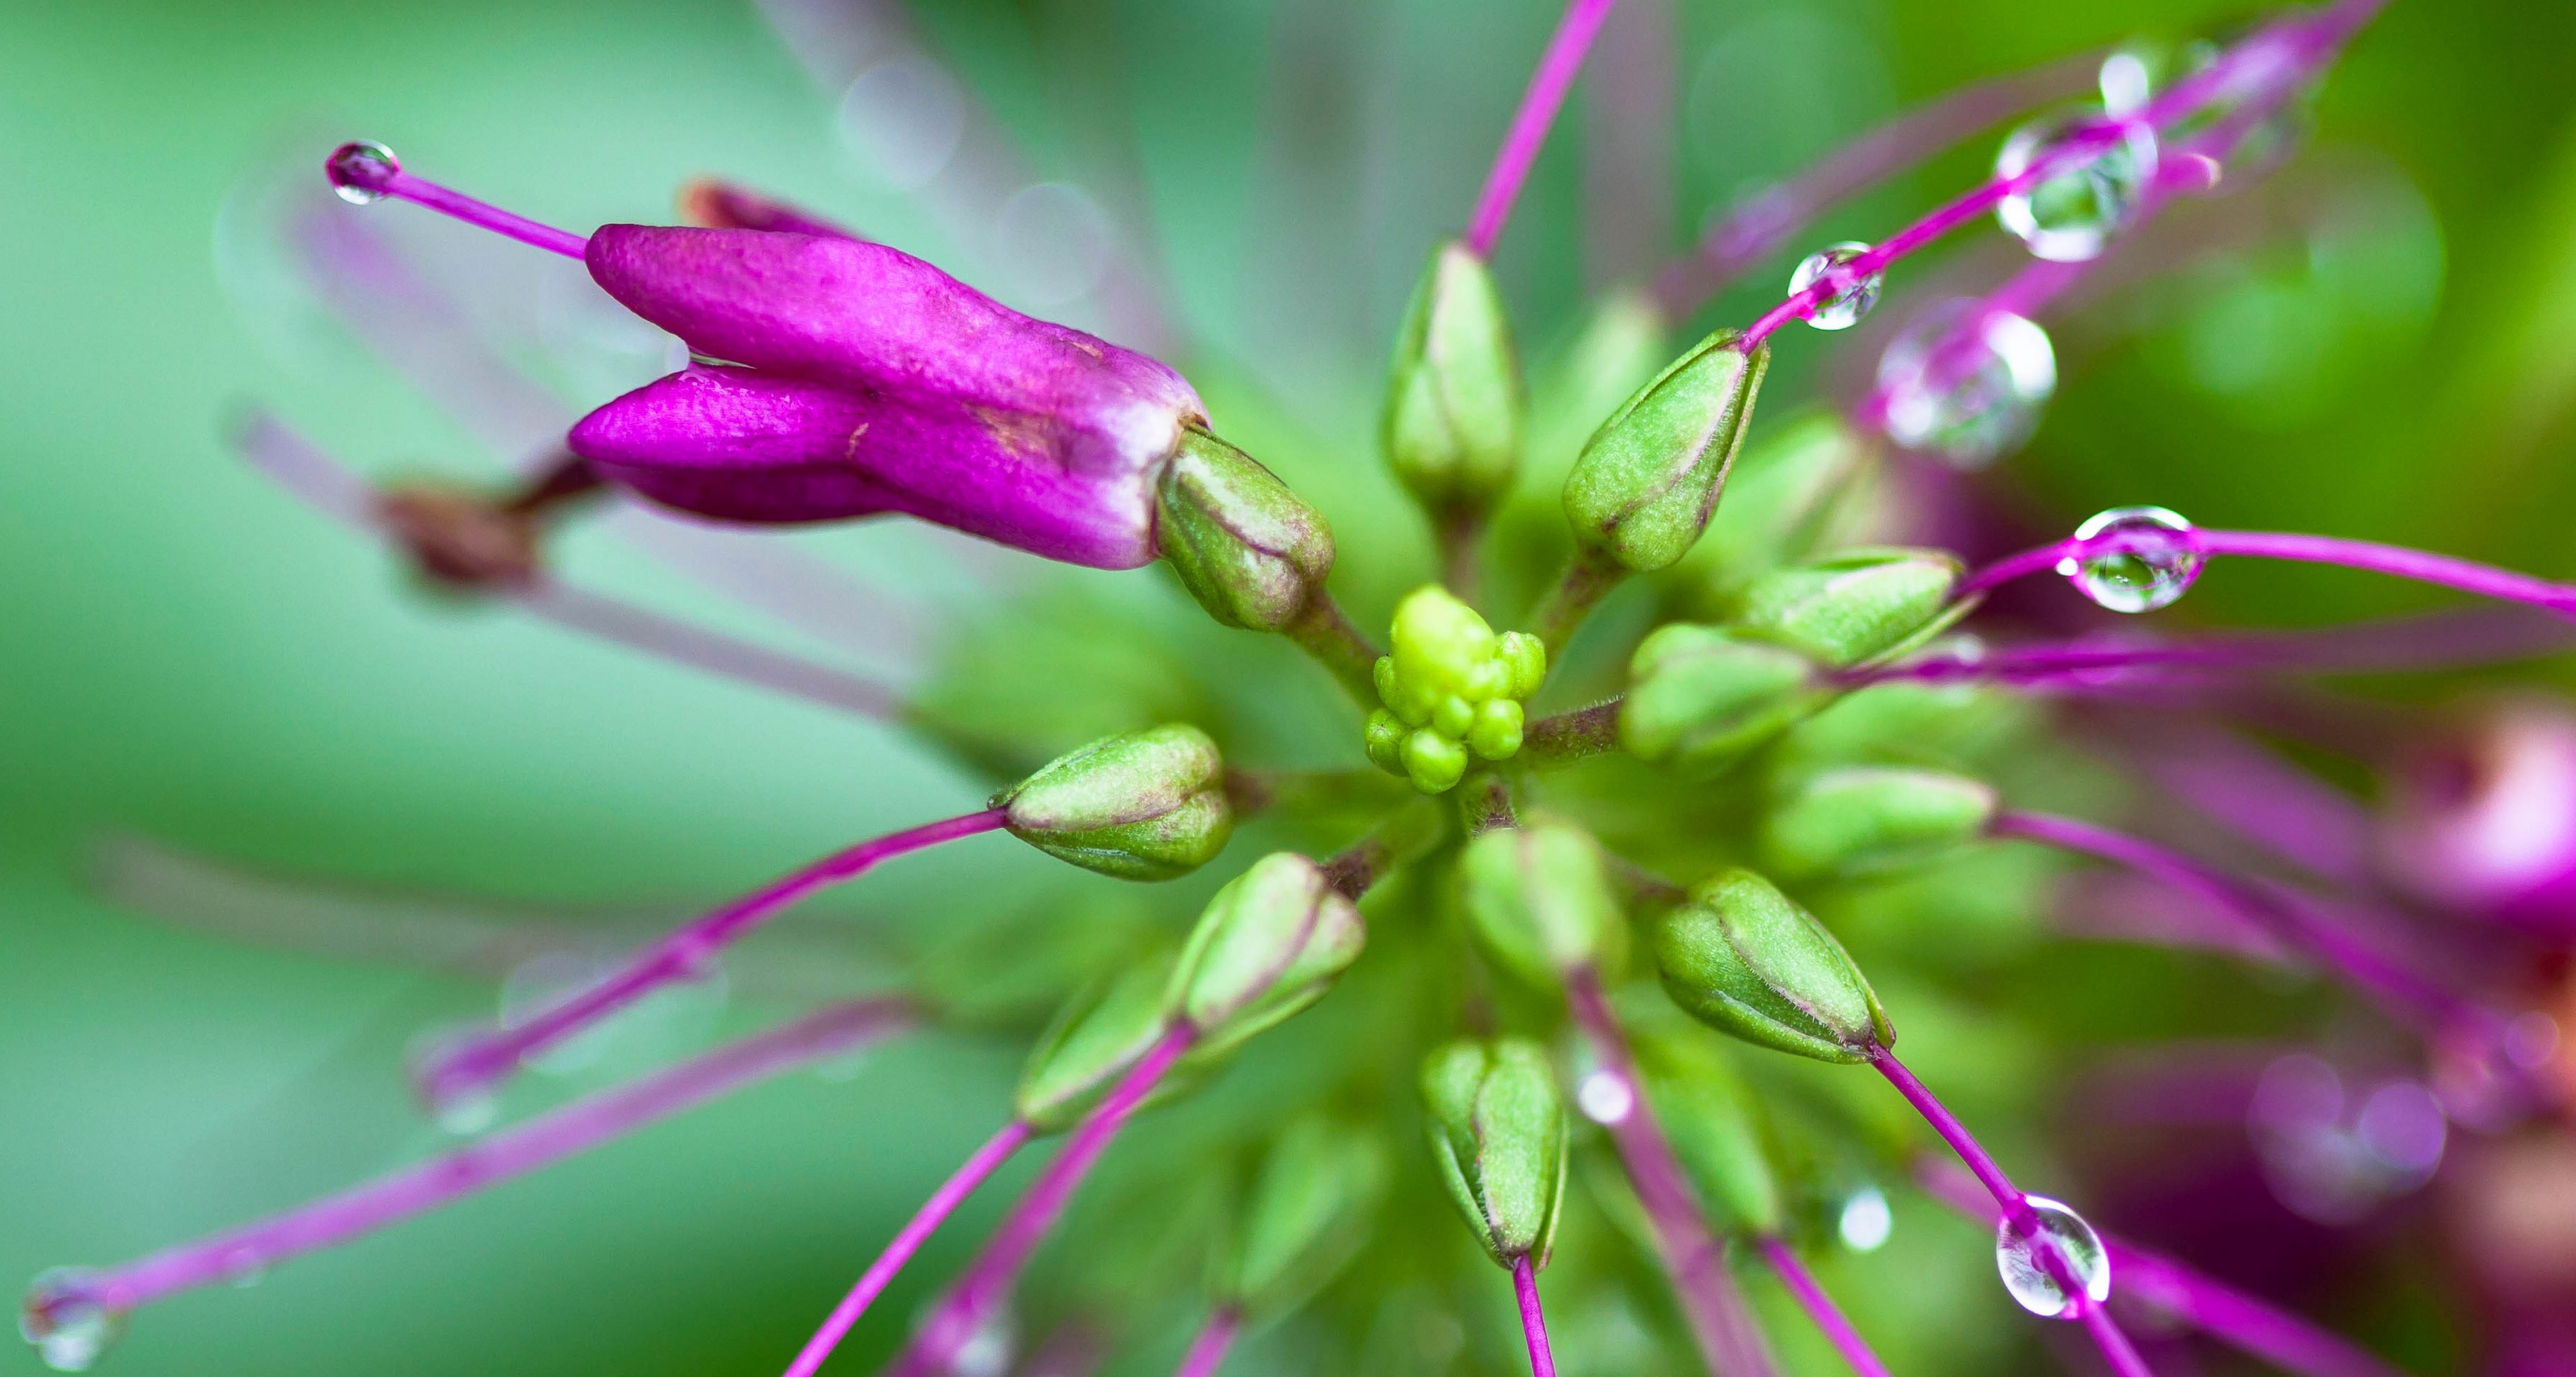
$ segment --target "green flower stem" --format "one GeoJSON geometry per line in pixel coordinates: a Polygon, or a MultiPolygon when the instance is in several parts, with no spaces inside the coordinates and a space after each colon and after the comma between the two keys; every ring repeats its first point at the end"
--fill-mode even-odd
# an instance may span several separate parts
{"type": "Polygon", "coordinates": [[[1439,809],[1434,799],[1416,796],[1405,806],[1387,817],[1361,839],[1325,862],[1323,868],[1336,890],[1355,901],[1377,881],[1397,867],[1417,858],[1441,836],[1439,809]]]}
{"type": "Polygon", "coordinates": [[[1441,557],[1442,581],[1451,593],[1470,605],[1478,605],[1481,582],[1481,548],[1487,525],[1485,512],[1464,504],[1433,513],[1432,522],[1441,557]]]}
{"type": "Polygon", "coordinates": [[[1415,796],[1402,781],[1374,768],[1274,772],[1229,770],[1223,785],[1239,819],[1274,811],[1293,814],[1331,813],[1346,810],[1367,810],[1372,817],[1415,796]]]}
{"type": "Polygon", "coordinates": [[[1530,616],[1532,632],[1541,639],[1552,665],[1592,610],[1605,596],[1627,578],[1629,571],[1604,552],[1580,547],[1573,553],[1559,581],[1530,616]]]}
{"type": "Polygon", "coordinates": [[[1529,724],[1519,757],[1533,769],[1562,766],[1619,749],[1618,726],[1624,696],[1544,718],[1529,724]]]}
{"type": "Polygon", "coordinates": [[[1378,701],[1373,679],[1373,666],[1382,653],[1354,626],[1328,593],[1318,591],[1302,612],[1280,628],[1281,633],[1304,650],[1343,684],[1364,711],[1377,707],[1378,701]]]}

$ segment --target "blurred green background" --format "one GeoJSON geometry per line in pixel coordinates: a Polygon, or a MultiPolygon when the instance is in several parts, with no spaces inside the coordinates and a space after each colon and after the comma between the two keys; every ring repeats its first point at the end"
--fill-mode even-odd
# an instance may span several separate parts
{"type": "MultiPolygon", "coordinates": [[[[492,472],[499,459],[340,336],[275,304],[218,243],[225,206],[348,135],[385,139],[415,168],[560,225],[663,217],[680,178],[714,170],[807,202],[974,274],[976,252],[835,132],[835,101],[752,7],[734,3],[7,4],[0,16],[0,645],[0,1277],[124,1257],[342,1184],[432,1148],[395,1071],[420,1029],[489,1010],[489,987],[402,969],[265,950],[174,930],[90,897],[83,860],[100,831],[134,830],[207,855],[356,880],[575,904],[718,896],[852,838],[972,806],[977,786],[887,730],[645,661],[505,614],[423,599],[376,553],[248,474],[219,438],[230,409],[263,399],[369,468],[492,472]]],[[[2112,293],[2059,330],[2062,392],[2036,443],[2010,465],[2053,519],[2149,500],[2209,521],[2404,540],[2565,576],[2576,387],[2576,11],[2559,0],[2399,0],[2333,78],[2299,167],[2334,175],[2247,249],[2177,268],[2155,292],[2112,293]]],[[[1365,468],[1376,370],[1423,250],[1463,212],[1554,11],[1536,0],[922,0],[920,33],[1025,144],[1030,166],[1148,209],[1195,374],[1255,381],[1329,453],[1365,468]]],[[[144,1315],[107,1365],[115,1373],[774,1371],[862,1255],[999,1116],[1016,1048],[948,1039],[885,1050],[851,1080],[793,1075],[452,1210],[231,1291],[190,1294],[144,1315]]],[[[2181,36],[2244,17],[2234,5],[2007,0],[1679,0],[1669,50],[1671,208],[1646,230],[1675,248],[1708,207],[1957,82],[2147,32],[2181,36]]],[[[1587,240],[1579,99],[1499,260],[1525,342],[1543,360],[1570,335],[1589,281],[1636,267],[1587,240]]],[[[2308,623],[2408,605],[2404,591],[2336,572],[2227,568],[2207,577],[2191,611],[2210,620],[2308,623]]],[[[1012,882],[1038,862],[991,840],[906,865],[799,923],[892,909],[935,921],[944,885],[1012,882]]],[[[1976,175],[1991,137],[1836,214],[1807,238],[1869,237],[1976,175]]],[[[1852,346],[1796,332],[1766,411],[1852,346]]],[[[989,1192],[886,1313],[952,1266],[1002,1193],[989,1192]]],[[[818,542],[861,563],[891,537],[865,529],[818,542]]],[[[1731,319],[1776,290],[1785,262],[1727,299],[1731,319]]],[[[525,1108],[625,1066],[528,1090],[525,1108]]],[[[724,1016],[744,1028],[776,1016],[755,1002],[724,1016]]]]}

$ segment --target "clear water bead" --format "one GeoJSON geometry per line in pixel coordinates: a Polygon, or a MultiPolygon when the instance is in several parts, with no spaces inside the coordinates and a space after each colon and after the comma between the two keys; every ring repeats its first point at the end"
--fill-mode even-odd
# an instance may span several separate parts
{"type": "Polygon", "coordinates": [[[340,197],[351,204],[368,204],[383,198],[395,176],[401,171],[399,161],[389,148],[380,143],[357,141],[342,145],[332,153],[326,162],[326,174],[340,197]]]}
{"type": "Polygon", "coordinates": [[[1906,449],[1938,455],[1959,468],[1980,468],[2026,441],[2057,382],[2053,348],[2045,331],[2027,318],[1965,299],[1953,299],[1928,310],[1887,347],[1876,376],[1888,435],[1906,449]]]}
{"type": "Polygon", "coordinates": [[[2106,135],[2095,115],[2076,114],[2046,117],[2020,128],[2008,137],[1994,166],[1997,178],[2014,178],[2051,157],[2072,138],[2107,139],[2092,152],[2056,167],[2051,174],[1997,202],[1998,221],[2038,258],[2076,263],[2094,258],[2134,217],[2157,169],[2158,143],[2152,128],[2138,120],[2123,120],[2106,135]]]}
{"type": "Polygon", "coordinates": [[[2116,540],[2116,548],[2061,558],[2055,570],[2073,580],[2084,595],[2107,610],[2134,614],[2163,609],[2178,600],[2195,581],[2203,560],[2190,543],[2191,522],[2166,508],[2150,506],[2113,508],[2088,519],[2075,531],[2075,541],[2116,540]]]}
{"type": "MultiPolygon", "coordinates": [[[[1839,277],[1829,294],[1817,300],[1806,322],[1819,330],[1840,330],[1852,326],[1869,313],[1882,293],[1885,277],[1884,271],[1865,275],[1839,277]]],[[[1805,258],[1794,271],[1788,287],[1792,296],[1805,291],[1832,272],[1869,252],[1871,245],[1854,241],[1831,245],[1805,258]]]]}
{"type": "Polygon", "coordinates": [[[34,1282],[20,1312],[20,1331],[46,1366],[56,1371],[77,1372],[89,1370],[120,1335],[125,1315],[87,1298],[88,1285],[94,1274],[75,1268],[58,1268],[43,1273],[34,1282]]]}
{"type": "Polygon", "coordinates": [[[2024,1201],[2036,1217],[2036,1227],[2027,1232],[2017,1230],[2009,1218],[1998,1226],[1996,1252],[2001,1281],[2016,1302],[2038,1316],[2071,1318],[2067,1282],[2073,1282],[2090,1302],[2106,1302],[2111,1292],[2111,1268],[2106,1248],[2091,1226],[2063,1202],[2029,1195],[2024,1201]],[[2046,1254],[2054,1254],[2054,1265],[2046,1254]]]}
{"type": "Polygon", "coordinates": [[[1626,1077],[1605,1068],[1586,1074],[1578,1084],[1576,1095],[1578,1106],[1587,1117],[1598,1123],[1613,1124],[1624,1122],[1635,1109],[1635,1094],[1626,1077]]]}

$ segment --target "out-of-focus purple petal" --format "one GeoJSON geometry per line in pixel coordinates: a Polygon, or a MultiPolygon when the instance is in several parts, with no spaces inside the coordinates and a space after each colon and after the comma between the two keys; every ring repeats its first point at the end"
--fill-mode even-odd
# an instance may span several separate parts
{"type": "Polygon", "coordinates": [[[639,502],[621,502],[603,516],[603,526],[624,541],[646,551],[715,592],[834,647],[863,658],[868,666],[908,676],[919,670],[927,647],[926,608],[915,592],[857,574],[767,534],[698,521],[639,502]]]}
{"type": "Polygon", "coordinates": [[[2451,740],[2422,751],[2392,779],[2392,800],[2382,832],[2389,869],[2406,888],[2446,907],[2557,935],[2576,934],[2576,712],[2557,700],[2526,698],[2482,707],[2451,740]]]}
{"type": "Polygon", "coordinates": [[[682,219],[698,228],[758,230],[857,240],[864,238],[847,228],[793,205],[714,178],[699,178],[684,185],[678,196],[682,219]]]}
{"type": "Polygon", "coordinates": [[[374,531],[379,528],[377,492],[368,480],[332,456],[312,445],[265,410],[251,410],[239,420],[232,433],[233,444],[246,460],[277,484],[325,515],[362,530],[374,531]]]}

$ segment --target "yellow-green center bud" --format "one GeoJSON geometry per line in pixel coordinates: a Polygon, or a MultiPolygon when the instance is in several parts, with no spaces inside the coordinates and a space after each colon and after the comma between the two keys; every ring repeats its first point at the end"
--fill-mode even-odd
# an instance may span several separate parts
{"type": "Polygon", "coordinates": [[[1546,653],[1536,638],[1520,632],[1496,633],[1473,609],[1435,584],[1409,594],[1397,608],[1392,631],[1393,652],[1376,662],[1374,680],[1383,707],[1370,716],[1366,742],[1370,760],[1392,773],[1406,775],[1423,793],[1440,794],[1459,783],[1472,755],[1491,761],[1508,759],[1520,750],[1524,725],[1523,702],[1537,691],[1546,675],[1546,653]]]}

